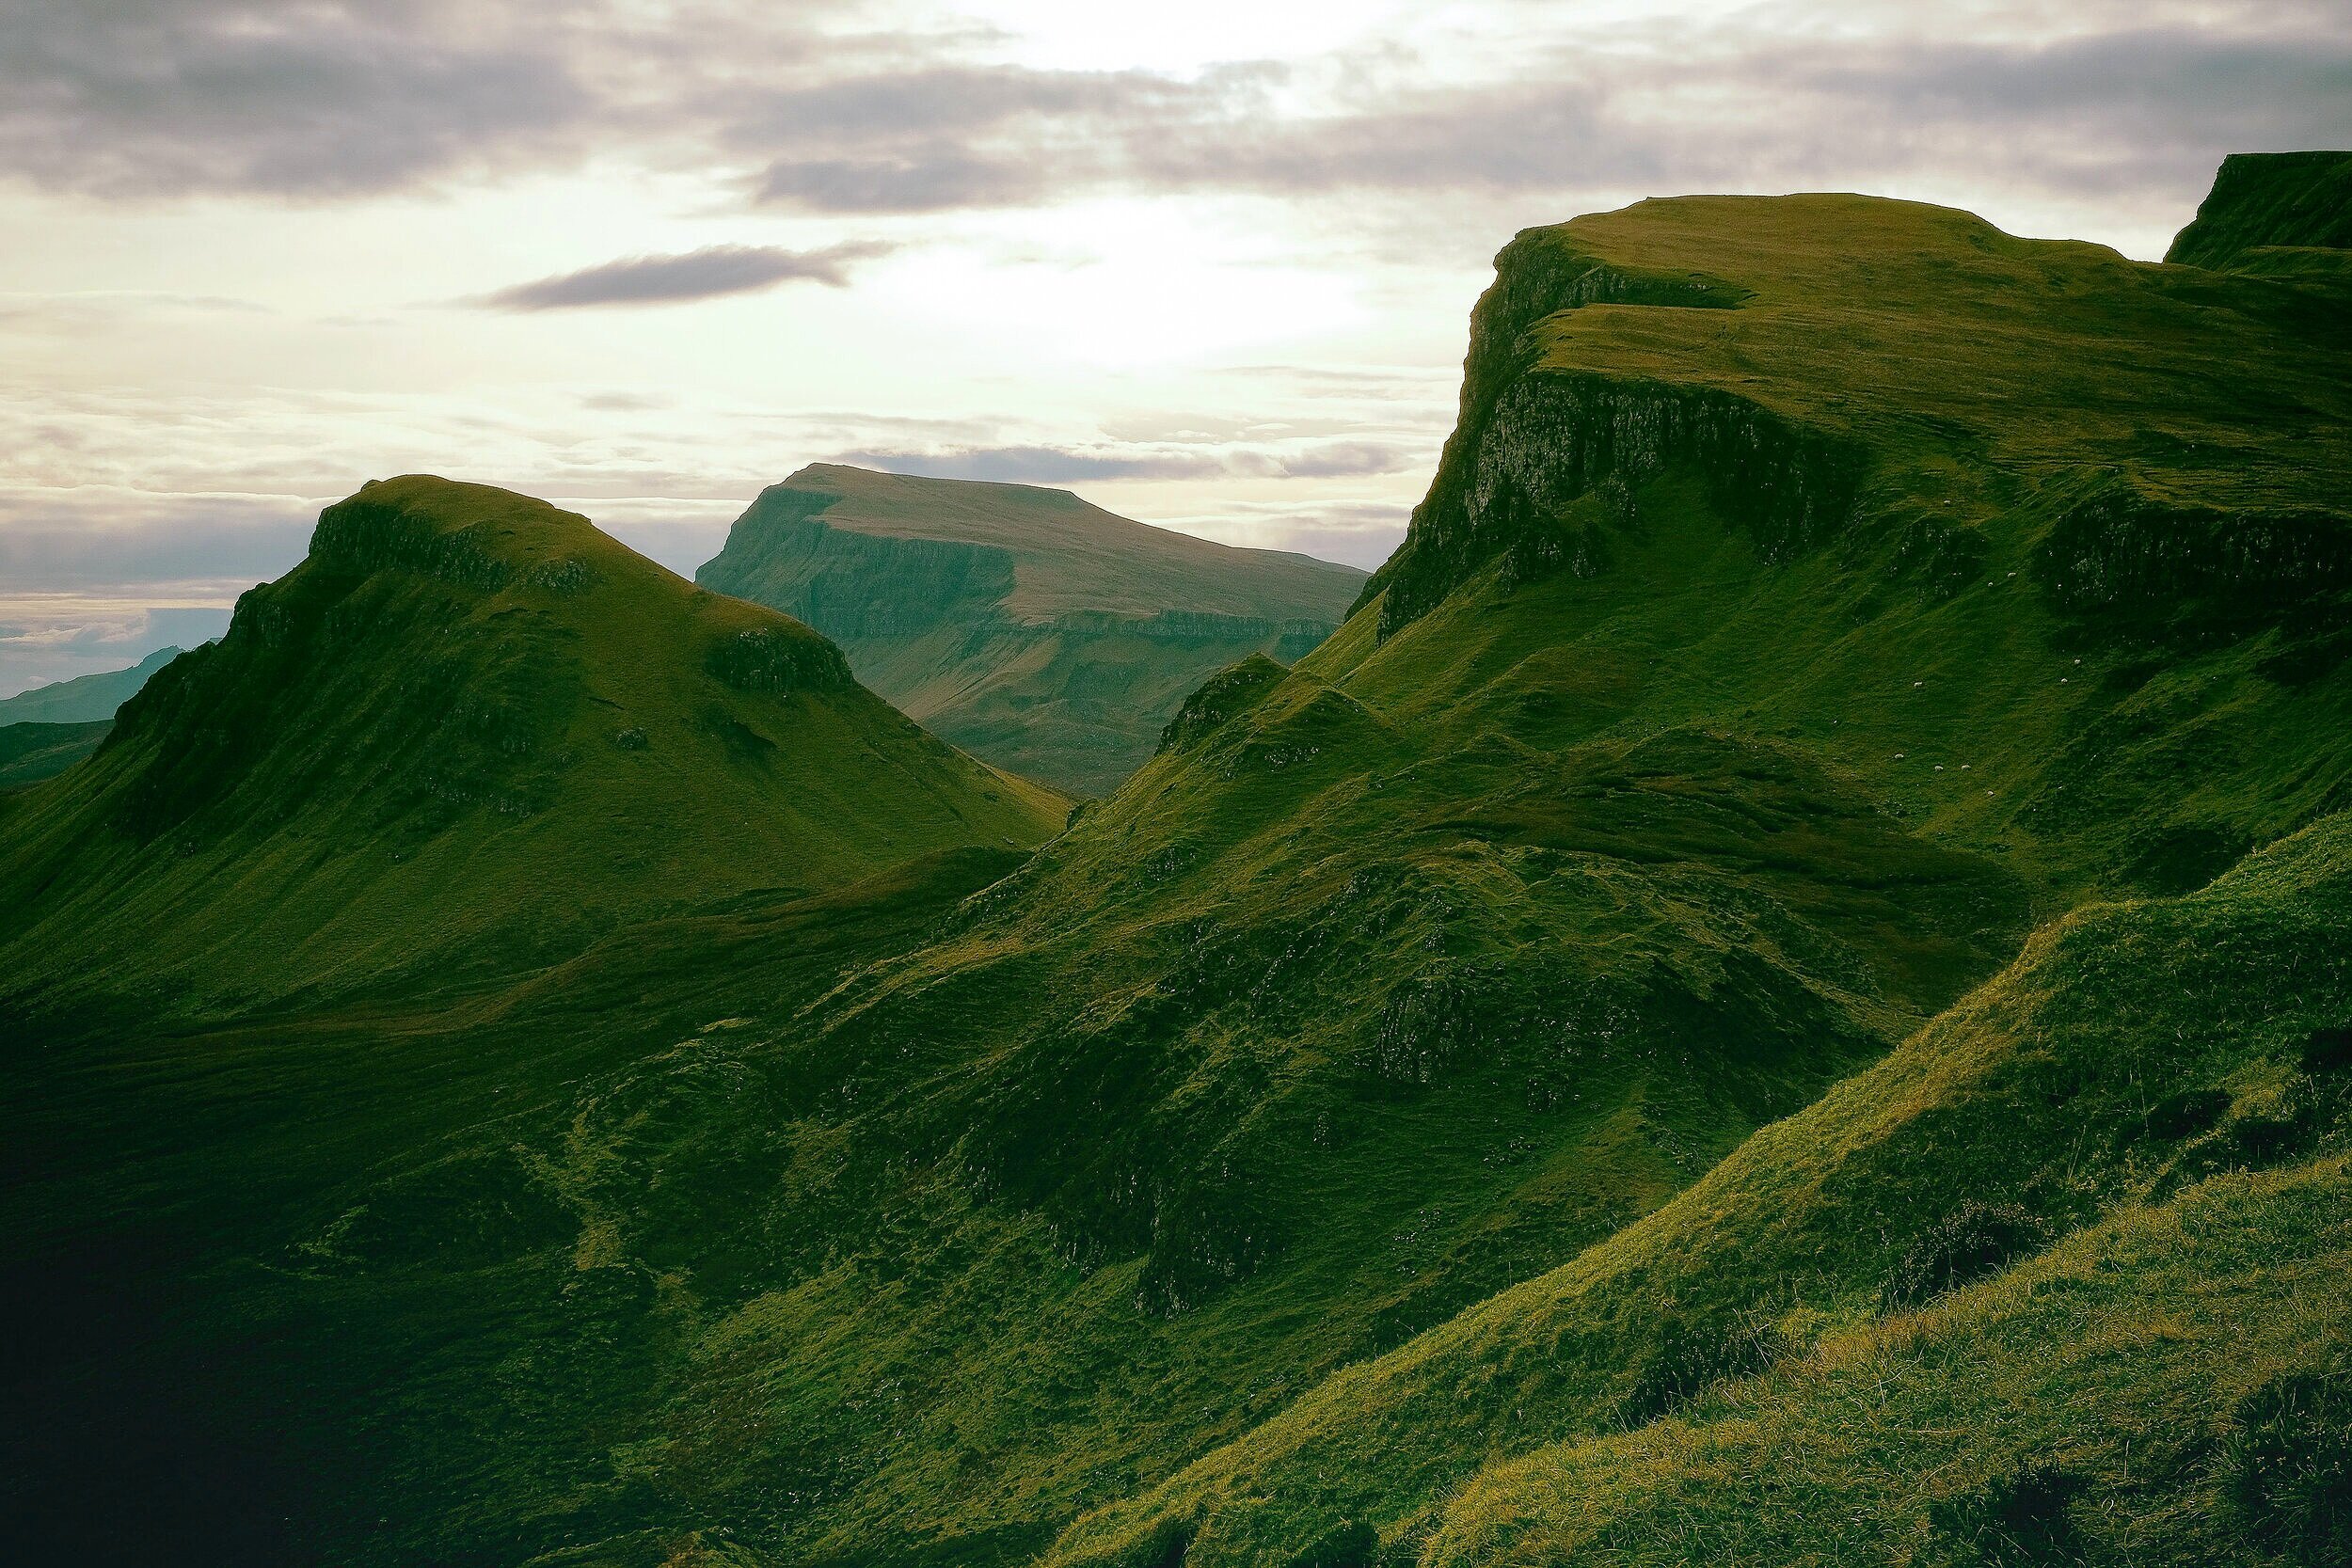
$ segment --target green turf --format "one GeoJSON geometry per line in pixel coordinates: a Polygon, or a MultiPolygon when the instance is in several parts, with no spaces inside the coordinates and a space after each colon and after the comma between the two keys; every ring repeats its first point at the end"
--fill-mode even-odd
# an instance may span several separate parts
{"type": "Polygon", "coordinates": [[[1116,516],[1063,490],[895,475],[834,465],[813,465],[766,491],[736,523],[723,551],[696,574],[706,585],[783,610],[836,640],[861,679],[935,733],[992,763],[1077,793],[1105,796],[1150,756],[1158,731],[1202,679],[1255,650],[1291,659],[1327,638],[1365,579],[1356,569],[1285,552],[1232,547],[1116,516]]]}
{"type": "Polygon", "coordinates": [[[1873,1541],[1911,1544],[1999,1478],[2043,1465],[2074,1478],[2069,1515],[2105,1561],[2265,1560],[2211,1496],[2211,1451],[2260,1387],[2308,1373],[2338,1377],[2352,1306],[2342,1286],[2352,1065],[2322,1046],[2352,1018],[2352,959],[2337,938],[2352,902],[2352,817],[2336,816],[2185,899],[2088,907],[2038,937],[2018,963],[1877,1066],[1756,1137],[1675,1202],[1556,1272],[1494,1298],[1392,1354],[1346,1371],[1146,1497],[1073,1528],[1056,1561],[1146,1561],[1142,1543],[1185,1533],[1192,1563],[1251,1562],[1360,1524],[1394,1551],[1434,1562],[1851,1560],[1873,1541]],[[2039,1234],[1982,1282],[1909,1308],[1885,1297],[1918,1240],[1971,1203],[2017,1206],[2039,1234]]]}
{"type": "Polygon", "coordinates": [[[2343,1519],[2346,1085],[2352,1068],[2352,717],[2341,296],[2308,281],[2135,264],[2092,246],[2012,239],[1961,213],[1853,197],[1654,202],[1519,239],[1475,321],[1459,427],[1405,548],[1342,629],[1294,665],[1245,659],[1173,710],[1155,758],[1027,859],[928,861],[813,900],[757,895],[612,933],[568,963],[156,1035],[117,1008],[21,1018],[8,1090],[23,1127],[7,1235],[21,1282],[50,1282],[42,1374],[11,1386],[67,1432],[13,1465],[45,1522],[195,1510],[256,1559],[563,1564],[1472,1565],[1583,1560],[2324,1562],[2343,1519]]]}

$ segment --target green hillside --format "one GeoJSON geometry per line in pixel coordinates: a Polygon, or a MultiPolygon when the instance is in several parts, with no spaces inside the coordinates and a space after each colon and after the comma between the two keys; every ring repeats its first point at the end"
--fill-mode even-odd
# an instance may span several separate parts
{"type": "Polygon", "coordinates": [[[413,476],[375,483],[323,513],[308,559],[288,577],[246,594],[226,638],[172,662],[130,702],[89,765],[0,805],[0,964],[13,992],[50,987],[117,999],[154,993],[218,1008],[405,975],[437,981],[563,958],[618,923],[759,889],[823,890],[927,851],[968,844],[1028,847],[1060,821],[1058,800],[952,752],[857,686],[829,642],[779,614],[697,590],[596,531],[584,518],[505,491],[413,476]]]}
{"type": "Polygon", "coordinates": [[[0,701],[0,727],[27,722],[75,724],[110,721],[121,705],[144,686],[147,680],[179,656],[181,650],[174,645],[152,652],[131,668],[85,675],[32,689],[0,701]]]}
{"type": "Polygon", "coordinates": [[[1057,1564],[1158,1561],[1181,1540],[1186,1564],[1256,1562],[1346,1542],[1333,1561],[1510,1562],[2340,1562],[2352,1538],[2352,1294],[2342,1288],[2352,1243],[2352,961],[2339,937],[2352,908],[2352,817],[2338,814],[2183,899],[2090,906],[2038,936],[2016,964],[1875,1067],[1750,1141],[1676,1201],[1568,1264],[1490,1300],[1388,1356],[1351,1368],[1135,1503],[1080,1522],[1048,1559],[1057,1564]]]}
{"type": "Polygon", "coordinates": [[[112,727],[109,719],[87,722],[67,723],[27,721],[0,725],[0,791],[18,789],[53,777],[92,753],[112,727]]]}
{"type": "Polygon", "coordinates": [[[696,574],[703,585],[786,610],[839,642],[859,678],[943,737],[994,764],[1079,793],[1105,795],[1149,756],[1157,735],[1187,694],[1211,673],[1255,651],[1292,660],[1333,631],[1365,578],[1355,569],[1289,553],[1232,547],[1119,517],[1061,490],[887,474],[835,465],[811,465],[764,493],[734,526],[723,551],[696,574]]]}
{"type": "Polygon", "coordinates": [[[1659,200],[1519,236],[1473,317],[1459,423],[1406,541],[1337,634],[1296,661],[1243,657],[1178,705],[1141,770],[1025,859],[972,846],[805,895],[758,892],[612,929],[560,965],[161,1032],[104,1012],[0,1017],[34,1047],[0,1054],[11,1117],[0,1247],[36,1353],[7,1386],[11,1538],[95,1559],[202,1539],[219,1560],[959,1568],[1349,1568],[1637,1561],[2338,1564],[2352,1527],[2347,1189],[2352,1143],[2352,404],[2346,295],[2305,278],[2135,263],[2094,245],[2019,240],[1961,212],[1857,197],[1659,200]]]}

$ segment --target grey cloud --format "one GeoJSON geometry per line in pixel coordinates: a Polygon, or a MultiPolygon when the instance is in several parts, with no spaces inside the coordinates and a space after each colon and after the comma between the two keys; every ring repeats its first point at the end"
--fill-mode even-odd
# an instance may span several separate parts
{"type": "Polygon", "coordinates": [[[583,394],[577,400],[583,408],[600,412],[654,412],[664,411],[676,406],[676,398],[664,393],[614,389],[583,394]]]}
{"type": "Polygon", "coordinates": [[[1400,471],[1430,459],[1425,453],[1391,444],[1355,441],[1327,443],[1278,460],[1280,473],[1288,478],[1318,478],[1381,475],[1400,471]]]}
{"type": "Polygon", "coordinates": [[[0,0],[0,170],[48,185],[128,197],[222,189],[324,198],[602,155],[733,179],[755,203],[821,214],[899,214],[1028,205],[1104,193],[1393,194],[1422,202],[1475,194],[1563,206],[1592,192],[1875,184],[1963,168],[1974,184],[2188,197],[2222,150],[2352,140],[2352,35],[2340,6],[2079,6],[2061,42],[2014,41],[2061,33],[2022,8],[1945,13],[1933,37],[1907,8],[1847,5],[1825,29],[1821,6],[1763,6],[1699,27],[1684,17],[1603,28],[1532,4],[1513,10],[1525,40],[1510,79],[1463,85],[1394,52],[1289,64],[1241,61],[1182,78],[1140,71],[1057,71],[977,61],[969,33],[818,28],[805,5],[774,10],[685,0],[659,21],[621,4],[548,10],[507,0],[0,0]],[[1997,23],[1980,42],[1966,32],[1978,11],[1997,23]]]}
{"type": "Polygon", "coordinates": [[[1232,543],[1289,549],[1370,570],[1376,569],[1405,536],[1411,510],[1406,505],[1366,501],[1277,506],[1245,503],[1230,504],[1219,518],[1192,519],[1180,526],[1232,543]]]}
{"type": "Polygon", "coordinates": [[[882,242],[850,242],[807,252],[763,246],[717,245],[680,255],[628,258],[501,290],[476,302],[491,309],[528,311],[590,307],[678,303],[760,291],[789,281],[812,281],[834,287],[846,286],[851,265],[890,253],[896,246],[882,242]]]}
{"type": "Polygon", "coordinates": [[[0,167],[40,183],[120,195],[162,195],[195,189],[260,191],[318,198],[380,190],[470,166],[556,150],[556,135],[589,114],[595,99],[540,31],[487,26],[451,5],[224,4],[219,0],[150,0],[141,4],[0,0],[0,167]]]}
{"type": "Polygon", "coordinates": [[[1759,63],[1795,87],[1853,103],[1900,105],[1921,128],[1988,128],[2000,138],[2003,161],[2021,160],[2052,184],[2090,185],[2123,175],[2167,177],[2184,166],[2201,177],[2220,151],[2335,144],[2352,135],[2352,38],[2342,34],[2280,41],[2219,39],[2189,31],[2141,28],[2030,48],[1956,45],[1930,53],[1858,52],[1829,60],[1785,57],[1759,63]]]}
{"type": "Polygon", "coordinates": [[[1792,40],[1786,30],[1727,23],[1697,40],[1661,34],[1646,47],[1571,48],[1532,34],[1518,79],[1475,85],[1359,85],[1317,115],[1283,114],[1270,89],[1284,83],[1286,67],[1250,66],[1193,82],[1002,68],[839,83],[742,118],[727,134],[747,148],[771,133],[792,147],[755,182],[755,198],[816,212],[923,211],[1042,201],[1107,191],[1228,191],[1297,197],[1346,191],[1501,194],[1863,182],[1939,163],[2068,188],[2123,179],[2142,187],[2202,177],[2221,151],[2239,147],[2330,143],[2352,137],[2352,35],[2315,12],[2273,15],[2270,36],[2226,36],[2195,26],[2118,28],[2048,44],[1954,42],[1947,39],[1792,40]]]}
{"type": "Polygon", "coordinates": [[[1223,66],[1187,82],[1145,71],[1046,71],[1018,66],[939,67],[850,78],[768,95],[732,119],[724,133],[729,144],[751,151],[785,144],[794,150],[771,162],[753,188],[755,199],[828,212],[919,212],[1046,201],[1133,177],[1136,146],[1237,131],[1265,122],[1273,112],[1266,91],[1287,78],[1286,67],[1246,61],[1223,66]]]}
{"type": "Polygon", "coordinates": [[[772,163],[755,185],[756,200],[830,214],[908,214],[976,207],[1028,205],[1051,194],[1057,185],[1045,163],[1013,156],[992,160],[941,148],[917,154],[885,158],[825,159],[772,163]]]}

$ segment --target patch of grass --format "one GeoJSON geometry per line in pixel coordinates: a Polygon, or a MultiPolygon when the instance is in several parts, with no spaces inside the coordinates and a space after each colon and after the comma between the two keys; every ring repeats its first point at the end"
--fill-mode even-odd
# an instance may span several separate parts
{"type": "Polygon", "coordinates": [[[2016,1204],[1987,1204],[1971,1199],[1921,1232],[1899,1259],[1880,1292],[1889,1306],[1911,1307],[2000,1271],[2042,1241],[2045,1229],[2037,1218],[2016,1204]]]}
{"type": "Polygon", "coordinates": [[[2233,1413],[2217,1462],[2222,1496],[2230,1514],[2251,1541],[2285,1562],[2312,1567],[2352,1560],[2352,1360],[2339,1343],[2335,1352],[2311,1370],[2286,1372],[2249,1393],[2233,1413]]]}

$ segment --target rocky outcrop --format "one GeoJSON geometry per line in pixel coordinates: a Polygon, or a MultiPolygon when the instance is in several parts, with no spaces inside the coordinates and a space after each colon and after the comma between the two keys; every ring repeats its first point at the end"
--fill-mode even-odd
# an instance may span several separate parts
{"type": "Polygon", "coordinates": [[[713,643],[705,665],[710,674],[735,689],[780,694],[807,690],[844,690],[855,683],[839,650],[827,640],[798,629],[773,626],[742,631],[713,643]]]}
{"type": "Polygon", "coordinates": [[[2110,615],[2145,623],[2188,617],[2218,626],[2281,617],[2313,599],[2352,590],[2352,517],[2314,511],[2288,514],[2233,513],[2167,502],[2118,479],[2062,511],[2035,550],[2035,575],[2060,607],[2074,613],[2110,615]]]}
{"type": "Polygon", "coordinates": [[[373,483],[351,498],[322,512],[311,539],[309,558],[326,571],[362,577],[383,570],[403,570],[479,591],[497,592],[514,579],[515,569],[485,547],[485,524],[451,529],[446,520],[400,504],[380,501],[370,497],[373,483]]]}
{"type": "Polygon", "coordinates": [[[1290,673],[1281,665],[1263,656],[1254,655],[1212,677],[1191,695],[1161,734],[1160,751],[1175,750],[1214,731],[1259,701],[1290,673]]]}
{"type": "Polygon", "coordinates": [[[1515,578],[1563,565],[1586,576],[1606,566],[1607,546],[1590,528],[1565,517],[1570,506],[1607,482],[1615,482],[1606,510],[1623,515],[1630,488],[1677,463],[1697,467],[1727,512],[1750,526],[1766,559],[1785,559],[1832,531],[1850,510],[1862,462],[1850,444],[1718,388],[1543,368],[1535,327],[1549,316],[1597,304],[1735,309],[1748,295],[1742,288],[1708,276],[1655,273],[1615,266],[1580,251],[1554,230],[1529,230],[1497,256],[1497,279],[1474,309],[1459,418],[1427,497],[1415,512],[1406,542],[1366,587],[1362,604],[1385,591],[1380,629],[1384,638],[1418,618],[1486,564],[1507,553],[1515,578]]]}
{"type": "Polygon", "coordinates": [[[788,491],[776,505],[759,508],[731,533],[725,549],[697,576],[708,587],[777,608],[835,639],[871,639],[918,636],[977,617],[996,618],[998,607],[1014,587],[1014,559],[1006,548],[961,541],[870,535],[831,526],[816,517],[807,503],[818,499],[788,491]]]}

